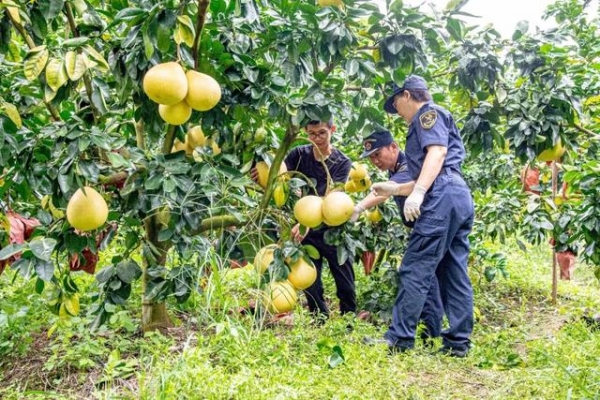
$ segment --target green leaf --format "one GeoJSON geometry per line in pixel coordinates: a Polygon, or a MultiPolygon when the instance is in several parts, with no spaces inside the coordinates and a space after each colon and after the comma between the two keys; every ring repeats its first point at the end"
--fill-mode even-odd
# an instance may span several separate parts
{"type": "Polygon", "coordinates": [[[49,53],[45,45],[44,45],[33,48],[29,51],[25,58],[24,63],[24,74],[26,78],[30,81],[34,81],[44,69],[49,57],[49,53]]]}
{"type": "Polygon", "coordinates": [[[98,70],[105,73],[109,71],[109,66],[107,62],[102,55],[93,48],[92,47],[88,45],[83,50],[86,55],[94,62],[98,65],[98,70]]]}
{"type": "Polygon", "coordinates": [[[80,56],[74,51],[68,51],[65,55],[65,67],[67,75],[71,81],[75,81],[81,78],[86,71],[87,68],[84,57],[80,56]]]}
{"type": "Polygon", "coordinates": [[[45,284],[44,280],[43,280],[38,277],[37,281],[36,279],[35,290],[37,294],[41,294],[43,292],[45,285],[45,284]]]}
{"type": "Polygon", "coordinates": [[[5,260],[15,255],[20,253],[24,250],[28,248],[28,246],[25,242],[24,244],[11,244],[5,247],[1,250],[0,251],[0,260],[5,260]]]}
{"type": "Polygon", "coordinates": [[[54,266],[51,262],[38,259],[35,264],[34,268],[39,278],[47,282],[51,281],[53,277],[54,270],[54,266]]]}
{"type": "Polygon", "coordinates": [[[309,255],[310,258],[314,259],[318,259],[320,258],[320,254],[319,252],[314,246],[310,245],[305,245],[301,247],[305,253],[309,255]]]}
{"type": "Polygon", "coordinates": [[[51,260],[52,253],[57,244],[57,240],[50,238],[36,238],[31,240],[29,244],[30,249],[34,256],[41,260],[47,261],[51,260]]]}
{"type": "Polygon", "coordinates": [[[189,16],[184,15],[176,17],[178,21],[177,28],[175,34],[175,39],[178,44],[183,43],[192,48],[194,42],[195,34],[195,28],[189,16]]]}
{"type": "Polygon", "coordinates": [[[334,368],[344,363],[345,362],[345,358],[343,354],[343,352],[340,346],[338,345],[337,345],[332,348],[332,353],[330,357],[329,358],[329,364],[330,368],[334,368]]]}
{"type": "Polygon", "coordinates": [[[115,272],[115,268],[113,266],[109,266],[102,269],[96,274],[96,278],[97,282],[101,284],[106,282],[113,276],[115,272]]]}
{"type": "Polygon", "coordinates": [[[45,75],[48,86],[55,92],[67,82],[68,78],[65,67],[64,63],[62,61],[52,58],[48,63],[46,67],[46,71],[45,75]]]}
{"type": "Polygon", "coordinates": [[[122,282],[129,283],[137,279],[142,275],[142,271],[138,264],[131,260],[129,260],[120,262],[116,267],[117,269],[117,274],[119,278],[122,282]]]}
{"type": "Polygon", "coordinates": [[[22,121],[19,113],[17,107],[10,103],[4,102],[2,103],[1,104],[1,108],[4,112],[15,125],[20,129],[22,126],[22,121]]]}

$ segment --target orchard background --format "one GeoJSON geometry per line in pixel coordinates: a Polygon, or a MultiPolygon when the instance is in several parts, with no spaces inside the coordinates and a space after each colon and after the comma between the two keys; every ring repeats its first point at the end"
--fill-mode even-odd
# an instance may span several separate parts
{"type": "MultiPolygon", "coordinates": [[[[277,366],[300,336],[316,339],[319,351],[331,352],[328,369],[347,366],[340,329],[349,321],[335,316],[324,328],[312,326],[302,307],[297,307],[291,327],[278,325],[267,312],[244,313],[260,296],[260,282],[244,268],[230,268],[253,260],[257,250],[276,240],[280,246],[269,279],[285,279],[287,271],[282,260],[303,251],[288,240],[300,179],[277,180],[279,166],[290,147],[308,142],[302,128],[308,120],[333,118],[338,127],[333,144],[357,160],[363,136],[379,126],[390,128],[402,146],[406,131],[404,122],[381,111],[388,83],[417,72],[428,80],[435,101],[455,114],[469,154],[463,170],[475,196],[477,220],[472,235],[471,273],[477,290],[478,321],[493,321],[491,331],[511,331],[497,314],[505,307],[523,317],[529,306],[522,293],[532,289],[542,309],[551,314],[561,309],[564,321],[577,321],[575,335],[593,335],[600,270],[600,167],[598,160],[600,129],[600,36],[598,19],[588,17],[588,0],[559,0],[547,8],[545,17],[557,21],[555,30],[538,31],[521,22],[510,39],[504,39],[491,27],[469,26],[461,19],[463,2],[451,1],[444,10],[418,10],[395,0],[380,7],[367,1],[319,4],[309,1],[40,1],[0,0],[0,274],[0,380],[7,385],[5,396],[21,396],[28,390],[78,397],[97,392],[136,397],[169,395],[170,384],[153,382],[166,354],[184,354],[192,342],[214,363],[225,362],[222,380],[264,361],[277,366]],[[153,65],[172,61],[215,78],[223,94],[216,108],[194,113],[186,125],[166,125],[142,89],[143,76],[153,65]],[[97,189],[109,203],[108,223],[89,234],[76,233],[64,216],[67,203],[76,190],[86,185],[97,189]],[[576,273],[597,294],[578,298],[579,290],[568,281],[562,293],[558,282],[560,258],[578,262],[576,273]],[[172,148],[198,125],[208,140],[191,155],[172,148]],[[46,354],[37,364],[44,380],[9,374],[33,353],[46,354]],[[265,190],[249,180],[250,168],[261,160],[272,166],[265,190]],[[227,365],[259,339],[276,353],[255,353],[257,358],[227,365]],[[207,336],[202,343],[188,340],[195,334],[207,336]],[[325,328],[336,340],[318,338],[325,328]]],[[[373,260],[375,273],[358,279],[361,308],[371,312],[370,321],[385,325],[395,294],[395,275],[406,234],[391,203],[384,206],[380,223],[364,220],[335,229],[329,240],[340,245],[339,258],[354,257],[357,276],[373,260]]],[[[556,365],[559,393],[591,398],[599,394],[599,370],[588,363],[595,353],[583,348],[575,364],[527,359],[516,350],[498,360],[488,355],[471,363],[472,368],[499,370],[556,365]]],[[[246,381],[232,388],[216,380],[204,397],[274,398],[275,382],[264,380],[265,392],[251,392],[246,381]]],[[[433,367],[418,355],[408,362],[424,374],[395,394],[433,397],[422,385],[423,376],[443,375],[445,360],[437,360],[433,367]]],[[[538,398],[556,387],[527,381],[495,396],[521,397],[528,386],[538,398]]],[[[285,384],[296,391],[308,384],[298,377],[312,368],[300,362],[285,384]]],[[[335,387],[311,382],[316,391],[299,391],[295,396],[334,396],[335,387]]],[[[482,395],[462,385],[448,385],[466,397],[482,395]]],[[[353,336],[376,328],[371,324],[357,327],[353,336]]],[[[369,166],[372,181],[386,179],[369,166]]],[[[479,376],[491,388],[501,380],[479,376]]],[[[368,394],[389,393],[383,383],[368,394]]],[[[515,343],[508,334],[501,341],[508,348],[515,343]]],[[[531,330],[553,330],[542,323],[531,330]]],[[[447,390],[435,383],[438,397],[447,390]]],[[[367,192],[351,195],[358,200],[367,192]]],[[[562,273],[570,278],[572,267],[562,273]]]]}

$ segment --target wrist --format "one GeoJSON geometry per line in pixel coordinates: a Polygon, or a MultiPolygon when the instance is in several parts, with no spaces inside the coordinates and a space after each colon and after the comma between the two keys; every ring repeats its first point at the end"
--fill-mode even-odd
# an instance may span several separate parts
{"type": "Polygon", "coordinates": [[[361,213],[365,211],[365,208],[361,202],[359,202],[355,207],[355,211],[358,211],[356,212],[361,213]]]}
{"type": "Polygon", "coordinates": [[[413,193],[417,193],[423,195],[427,192],[427,189],[424,187],[418,184],[415,184],[413,189],[413,193]]]}

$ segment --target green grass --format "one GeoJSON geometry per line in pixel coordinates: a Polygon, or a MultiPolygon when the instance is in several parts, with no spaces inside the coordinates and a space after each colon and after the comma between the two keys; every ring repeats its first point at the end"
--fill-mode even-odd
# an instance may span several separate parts
{"type": "MultiPolygon", "coordinates": [[[[14,351],[0,362],[0,397],[8,399],[33,398],[75,398],[176,399],[198,398],[221,399],[375,399],[384,398],[443,399],[600,398],[600,330],[592,330],[580,318],[586,310],[600,310],[600,287],[589,268],[580,265],[572,282],[559,282],[558,305],[551,304],[550,253],[545,249],[532,249],[527,253],[487,244],[493,250],[507,253],[509,278],[497,278],[489,283],[474,274],[477,314],[472,351],[467,359],[446,358],[422,348],[407,354],[388,356],[384,348],[367,346],[362,343],[364,336],[381,336],[387,327],[342,317],[336,313],[324,326],[317,326],[304,310],[296,310],[292,326],[256,324],[253,318],[220,311],[214,314],[205,298],[199,296],[178,311],[179,323],[167,336],[152,334],[142,337],[119,327],[136,321],[136,315],[124,311],[102,334],[93,335],[86,331],[84,316],[61,328],[48,340],[44,333],[55,318],[41,311],[29,312],[14,324],[19,338],[25,338],[30,326],[30,339],[22,352],[14,351]],[[31,349],[45,355],[35,363],[37,370],[26,379],[8,379],[10,370],[21,367],[31,359],[31,349]],[[334,367],[330,367],[330,358],[341,352],[345,361],[334,367]],[[348,333],[347,324],[355,328],[348,333]]],[[[14,290],[4,294],[5,301],[41,306],[41,300],[14,290]]],[[[217,298],[228,294],[212,292],[211,303],[235,305],[234,299],[217,298]]],[[[357,265],[358,290],[367,287],[368,279],[357,265]]],[[[326,276],[327,294],[333,294],[332,281],[326,276]]],[[[13,340],[3,331],[1,337],[5,342],[13,340]]]]}

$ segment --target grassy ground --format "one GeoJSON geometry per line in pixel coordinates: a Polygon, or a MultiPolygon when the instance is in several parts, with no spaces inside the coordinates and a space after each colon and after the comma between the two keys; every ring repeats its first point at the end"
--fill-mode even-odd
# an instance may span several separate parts
{"type": "MultiPolygon", "coordinates": [[[[574,282],[560,282],[558,305],[550,303],[550,254],[534,248],[527,253],[505,249],[510,277],[487,283],[475,275],[477,319],[473,340],[475,346],[467,359],[454,359],[437,355],[422,347],[409,354],[388,356],[384,348],[366,346],[361,342],[365,336],[381,336],[387,327],[334,315],[324,326],[317,326],[303,310],[297,311],[292,319],[257,328],[251,318],[223,312],[210,314],[205,306],[178,312],[180,324],[166,335],[152,334],[141,337],[135,330],[135,319],[127,311],[116,316],[110,327],[121,327],[118,332],[108,329],[94,335],[87,332],[85,318],[74,318],[70,327],[62,327],[49,339],[45,333],[52,321],[35,295],[24,295],[3,276],[0,285],[7,288],[3,308],[9,302],[18,303],[9,321],[0,326],[7,331],[0,335],[3,357],[0,361],[0,398],[119,398],[166,399],[179,398],[242,399],[380,399],[388,398],[441,399],[600,398],[600,327],[590,326],[580,318],[589,310],[600,312],[600,286],[586,266],[576,269],[574,282]]],[[[359,287],[366,284],[366,279],[358,269],[359,287]]]]}

